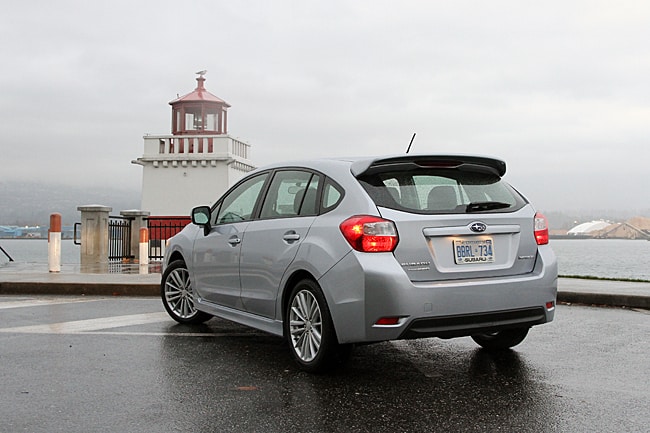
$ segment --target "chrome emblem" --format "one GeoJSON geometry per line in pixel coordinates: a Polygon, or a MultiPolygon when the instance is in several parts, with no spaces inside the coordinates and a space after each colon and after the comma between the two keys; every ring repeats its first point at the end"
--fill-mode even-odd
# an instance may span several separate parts
{"type": "Polygon", "coordinates": [[[487,228],[486,224],[485,224],[481,222],[475,222],[470,225],[470,230],[472,230],[474,232],[480,233],[485,232],[487,228]]]}

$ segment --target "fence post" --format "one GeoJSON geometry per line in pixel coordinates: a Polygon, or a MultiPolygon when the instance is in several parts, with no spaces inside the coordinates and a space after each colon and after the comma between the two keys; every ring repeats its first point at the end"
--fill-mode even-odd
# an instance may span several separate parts
{"type": "MultiPolygon", "coordinates": [[[[142,254],[142,250],[140,250],[140,229],[148,227],[145,218],[149,216],[151,212],[139,210],[125,210],[120,212],[120,215],[125,218],[129,218],[131,221],[131,237],[130,241],[131,247],[131,251],[134,256],[135,262],[142,263],[143,258],[142,254]]],[[[149,256],[149,252],[147,248],[146,253],[146,259],[148,260],[149,256]]]]}
{"type": "Polygon", "coordinates": [[[83,206],[78,206],[77,210],[81,212],[81,232],[80,261],[82,270],[97,267],[99,271],[108,270],[109,238],[109,214],[113,208],[100,205],[85,205],[83,206]]]}
{"type": "Polygon", "coordinates": [[[49,272],[60,272],[61,268],[61,214],[57,213],[50,214],[50,223],[48,233],[48,266],[49,272]]]}

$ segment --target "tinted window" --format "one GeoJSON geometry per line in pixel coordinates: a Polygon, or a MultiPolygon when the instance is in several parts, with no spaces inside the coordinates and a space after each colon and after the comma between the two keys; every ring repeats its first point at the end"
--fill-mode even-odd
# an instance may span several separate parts
{"type": "Polygon", "coordinates": [[[317,215],[319,211],[318,200],[318,188],[320,181],[320,177],[316,175],[313,175],[307,187],[302,189],[296,195],[295,204],[299,216],[306,216],[317,215]]]}
{"type": "Polygon", "coordinates": [[[254,177],[245,181],[238,186],[227,195],[213,213],[216,215],[214,223],[219,224],[230,223],[250,220],[252,218],[256,203],[261,190],[268,175],[268,172],[254,177]]]}
{"type": "Polygon", "coordinates": [[[323,207],[326,212],[334,208],[340,201],[343,196],[342,191],[339,186],[334,184],[328,179],[325,184],[323,195],[323,207]]]}
{"type": "Polygon", "coordinates": [[[377,205],[385,207],[417,213],[454,213],[477,212],[496,212],[513,211],[522,207],[525,203],[524,199],[498,176],[490,173],[455,170],[422,169],[418,170],[383,172],[361,177],[359,181],[377,205]]]}
{"type": "Polygon", "coordinates": [[[289,217],[314,213],[316,208],[316,193],[318,186],[318,176],[306,171],[290,170],[292,171],[278,171],[275,175],[269,187],[261,212],[260,218],[268,218],[289,217]]]}

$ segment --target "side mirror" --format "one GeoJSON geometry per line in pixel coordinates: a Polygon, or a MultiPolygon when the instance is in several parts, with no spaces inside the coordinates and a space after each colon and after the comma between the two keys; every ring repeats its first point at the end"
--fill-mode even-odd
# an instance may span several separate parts
{"type": "Polygon", "coordinates": [[[210,220],[211,214],[210,208],[207,206],[199,206],[192,209],[191,218],[193,223],[200,226],[203,226],[204,230],[204,235],[206,235],[210,232],[211,228],[210,220]]]}

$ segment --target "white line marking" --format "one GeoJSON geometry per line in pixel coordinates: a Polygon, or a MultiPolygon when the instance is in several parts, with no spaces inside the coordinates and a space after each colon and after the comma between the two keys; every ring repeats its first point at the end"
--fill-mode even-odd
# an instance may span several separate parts
{"type": "Polygon", "coordinates": [[[38,299],[30,299],[14,301],[4,301],[0,302],[0,310],[4,309],[8,309],[28,307],[47,306],[51,305],[68,304],[76,303],[97,301],[102,299],[67,298],[65,299],[45,299],[42,298],[38,299]]]}
{"type": "Polygon", "coordinates": [[[252,333],[195,333],[189,332],[185,333],[181,332],[131,332],[109,331],[99,331],[95,332],[89,332],[85,333],[81,332],[77,333],[72,333],[70,334],[83,335],[93,335],[124,336],[161,336],[184,337],[249,337],[262,336],[264,335],[273,338],[270,334],[258,333],[260,334],[252,333]]]}
{"type": "Polygon", "coordinates": [[[34,325],[0,329],[1,333],[24,333],[47,334],[72,334],[81,333],[120,327],[162,322],[171,320],[167,314],[163,312],[150,313],[103,318],[74,321],[42,325],[34,325]]]}

